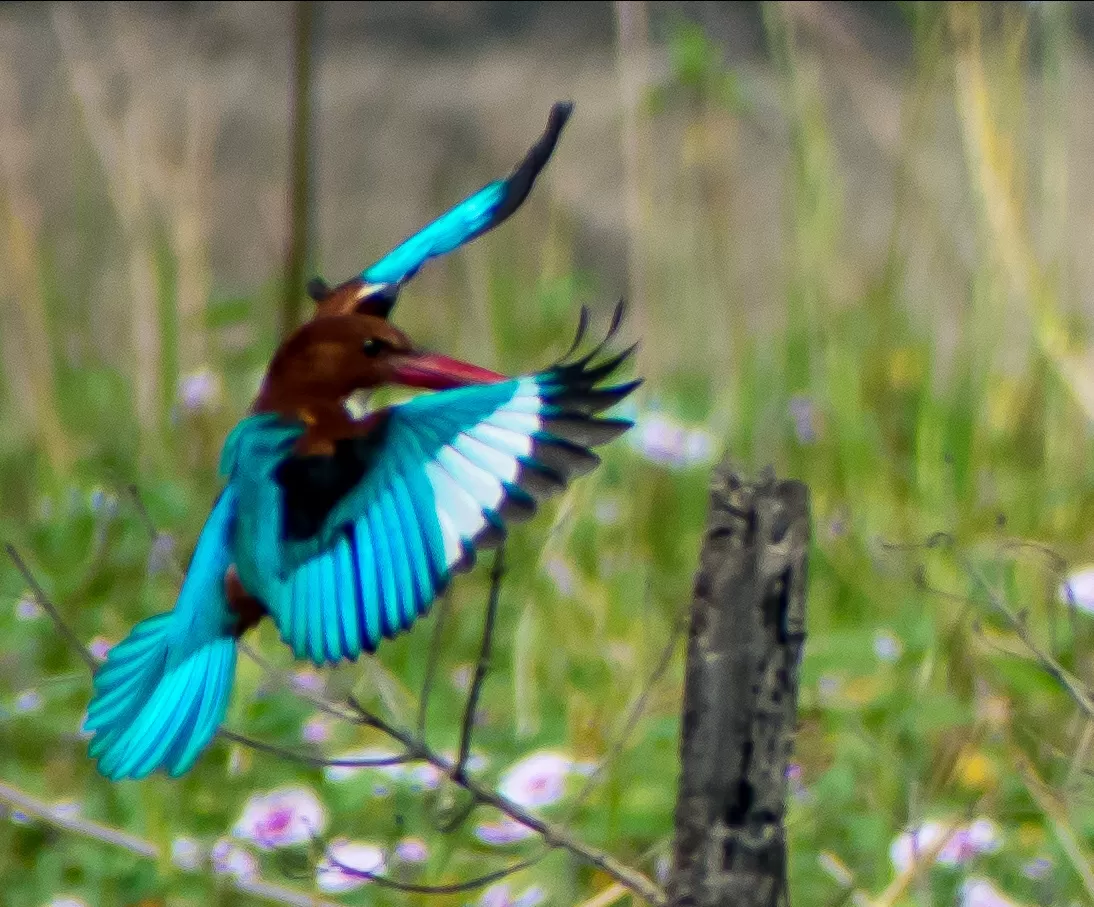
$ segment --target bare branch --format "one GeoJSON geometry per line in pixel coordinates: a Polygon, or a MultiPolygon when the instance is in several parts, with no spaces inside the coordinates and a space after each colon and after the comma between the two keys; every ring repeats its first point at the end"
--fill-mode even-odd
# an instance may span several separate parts
{"type": "Polygon", "coordinates": [[[221,729],[217,734],[222,738],[259,752],[318,768],[338,767],[349,768],[387,767],[414,761],[409,755],[395,755],[388,757],[366,758],[336,758],[317,756],[269,743],[226,729],[221,729]]]}
{"type": "Polygon", "coordinates": [[[13,544],[8,543],[5,547],[8,555],[33,592],[36,602],[49,616],[61,634],[83,660],[93,675],[97,669],[98,662],[72,629],[46,594],[13,544]]]}
{"type": "Polygon", "coordinates": [[[381,731],[400,743],[409,754],[430,764],[447,775],[459,786],[470,793],[479,804],[492,807],[516,822],[538,833],[547,845],[564,849],[580,859],[602,870],[637,895],[656,907],[663,907],[666,903],[665,893],[646,876],[636,870],[621,863],[610,855],[578,840],[571,833],[528,812],[511,801],[467,777],[455,778],[455,765],[434,751],[410,732],[396,727],[368,710],[355,697],[349,696],[349,703],[357,712],[357,722],[381,731]]]}
{"type": "Polygon", "coordinates": [[[327,853],[326,860],[343,873],[371,881],[382,887],[407,893],[433,895],[456,894],[481,888],[535,865],[546,856],[546,851],[537,855],[517,862],[507,867],[458,883],[430,885],[400,882],[378,874],[345,865],[327,853]]]}
{"type": "MultiPolygon", "coordinates": [[[[54,807],[0,780],[0,801],[53,827],[121,849],[143,858],[157,860],[161,859],[161,848],[154,843],[92,820],[60,812],[54,807]]],[[[305,907],[340,907],[335,902],[317,899],[311,894],[268,882],[258,878],[243,879],[225,876],[237,890],[275,903],[305,907]]]]}
{"type": "Polygon", "coordinates": [[[461,729],[458,757],[453,777],[458,782],[465,779],[465,768],[470,749],[476,710],[484,681],[488,670],[502,577],[504,573],[504,543],[496,549],[491,576],[491,582],[479,656],[466,703],[461,729]]]}

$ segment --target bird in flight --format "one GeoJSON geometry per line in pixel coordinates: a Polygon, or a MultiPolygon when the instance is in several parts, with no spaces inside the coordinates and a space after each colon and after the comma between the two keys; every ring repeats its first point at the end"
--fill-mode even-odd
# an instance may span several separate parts
{"type": "Polygon", "coordinates": [[[222,448],[220,470],[225,482],[198,539],[173,610],[141,621],[97,670],[85,728],[93,733],[88,749],[102,774],[113,780],[143,777],[163,767],[172,777],[189,771],[224,719],[234,679],[238,640],[246,630],[268,617],[296,657],[320,665],[352,660],[413,625],[456,574],[472,565],[477,551],[500,543],[511,523],[533,515],[537,504],[600,462],[591,448],[612,440],[632,423],[600,414],[636,389],[640,380],[607,383],[633,352],[605,353],[623,318],[621,303],[605,339],[585,355],[576,355],[588,325],[584,308],[575,343],[559,363],[515,379],[419,348],[383,316],[353,311],[314,318],[287,338],[274,354],[250,413],[231,431],[222,448]],[[354,419],[343,404],[352,393],[387,385],[432,391],[354,419]]]}

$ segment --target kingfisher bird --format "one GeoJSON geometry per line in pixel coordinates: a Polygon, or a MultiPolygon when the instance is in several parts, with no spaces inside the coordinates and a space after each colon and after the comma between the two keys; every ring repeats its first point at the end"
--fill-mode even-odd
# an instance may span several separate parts
{"type": "Polygon", "coordinates": [[[621,303],[606,337],[591,352],[575,357],[588,325],[584,308],[574,344],[556,365],[516,379],[418,348],[384,317],[356,312],[314,319],[295,331],[276,351],[250,412],[230,433],[222,448],[220,471],[226,482],[199,536],[173,610],[141,621],[96,671],[85,728],[93,734],[88,748],[101,773],[112,780],[143,777],[162,767],[173,777],[189,771],[224,719],[234,679],[238,639],[267,615],[296,656],[321,666],[357,658],[415,623],[454,575],[472,565],[476,551],[498,544],[513,521],[530,516],[542,500],[600,462],[590,448],[613,439],[632,425],[629,420],[599,415],[638,387],[640,379],[605,385],[636,347],[611,355],[602,353],[623,319],[621,303]],[[388,384],[435,391],[353,418],[342,404],[352,393],[388,384]]]}
{"type": "Polygon", "coordinates": [[[308,294],[316,304],[315,318],[353,312],[388,317],[402,287],[428,260],[448,254],[502,223],[518,209],[530,193],[536,179],[552,155],[561,133],[573,110],[573,102],[558,102],[552,106],[544,132],[508,177],[491,182],[463,200],[425,227],[405,240],[358,275],[333,288],[320,278],[313,278],[308,285],[308,294]]]}

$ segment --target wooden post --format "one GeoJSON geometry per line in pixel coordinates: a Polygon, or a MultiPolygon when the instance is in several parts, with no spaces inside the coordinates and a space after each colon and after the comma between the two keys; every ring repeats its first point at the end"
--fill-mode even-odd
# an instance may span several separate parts
{"type": "Polygon", "coordinates": [[[769,470],[755,483],[746,482],[725,461],[714,470],[710,512],[695,586],[686,668],[681,752],[682,769],[677,807],[674,864],[667,889],[671,907],[779,907],[788,905],[784,817],[787,761],[791,753],[796,719],[799,663],[804,639],[807,552],[810,536],[809,495],[803,483],[777,480],[769,470]]]}

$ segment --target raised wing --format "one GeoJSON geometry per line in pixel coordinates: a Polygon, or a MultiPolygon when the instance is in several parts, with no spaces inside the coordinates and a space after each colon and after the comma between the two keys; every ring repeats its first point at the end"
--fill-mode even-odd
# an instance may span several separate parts
{"type": "Polygon", "coordinates": [[[410,279],[428,259],[446,254],[498,225],[516,211],[528,195],[537,177],[551,156],[561,132],[574,108],[571,102],[559,102],[552,107],[544,133],[514,170],[509,177],[492,182],[465,199],[427,226],[406,240],[361,273],[360,279],[369,285],[400,284],[410,279]]]}
{"type": "Polygon", "coordinates": [[[476,551],[499,543],[511,522],[531,516],[540,500],[565,488],[571,479],[592,469],[600,460],[590,448],[613,439],[633,423],[596,415],[634,390],[639,380],[602,387],[634,348],[594,365],[600,346],[589,355],[528,377],[421,396],[387,410],[374,431],[361,438],[343,439],[331,457],[287,457],[274,474],[282,493],[281,576],[266,586],[262,595],[283,638],[298,656],[320,664],[355,657],[415,623],[455,573],[473,564],[476,551]]]}

